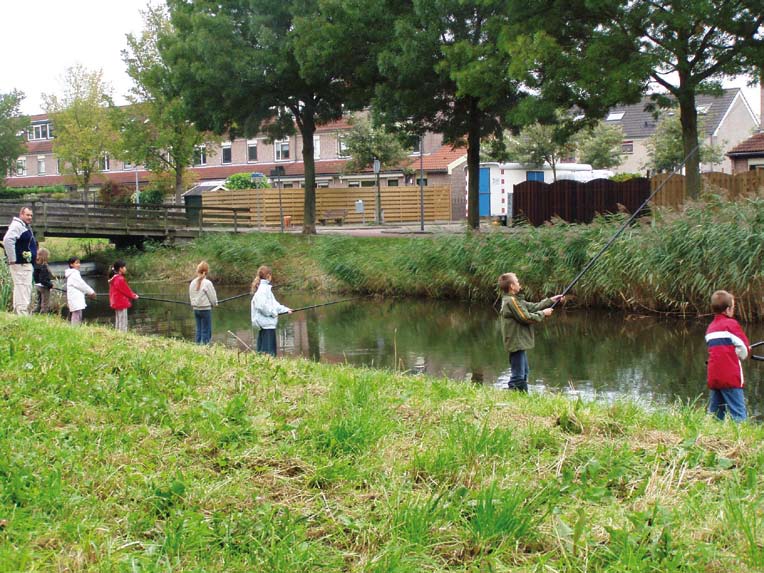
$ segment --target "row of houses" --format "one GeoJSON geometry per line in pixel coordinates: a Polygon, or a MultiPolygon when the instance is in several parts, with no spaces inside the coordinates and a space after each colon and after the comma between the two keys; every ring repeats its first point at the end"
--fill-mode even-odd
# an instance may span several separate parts
{"type": "MultiPolygon", "coordinates": [[[[239,138],[221,143],[211,143],[199,148],[192,170],[201,185],[220,182],[232,174],[242,172],[258,172],[268,175],[278,166],[283,168],[282,184],[283,188],[300,187],[305,183],[301,136],[294,136],[271,142],[264,136],[246,139],[239,138]]],[[[764,159],[764,136],[757,135],[752,142],[748,141],[760,126],[756,116],[740,89],[725,89],[720,96],[699,96],[697,104],[698,112],[703,121],[705,140],[720,146],[730,153],[721,165],[703,165],[702,170],[731,172],[748,168],[744,154],[759,151],[764,159]]],[[[422,140],[422,151],[415,149],[400,168],[384,170],[380,174],[381,185],[387,187],[418,185],[421,171],[424,185],[450,186],[454,213],[464,213],[466,181],[466,149],[444,145],[441,134],[429,133],[422,140]]],[[[29,187],[68,184],[66,176],[60,173],[60,167],[53,151],[54,128],[46,115],[32,116],[26,144],[27,153],[19,158],[16,170],[5,180],[8,187],[29,187]]],[[[348,160],[342,136],[351,128],[347,118],[317,128],[314,140],[317,187],[363,187],[375,185],[375,174],[369,169],[359,172],[346,172],[348,160]]],[[[656,129],[656,118],[644,109],[649,100],[645,98],[640,104],[614,108],[605,120],[609,124],[620,125],[624,131],[623,151],[625,160],[614,172],[642,172],[647,158],[646,140],[656,129]]],[[[146,185],[150,175],[144,168],[104,156],[96,183],[110,180],[116,183],[146,185]]]]}

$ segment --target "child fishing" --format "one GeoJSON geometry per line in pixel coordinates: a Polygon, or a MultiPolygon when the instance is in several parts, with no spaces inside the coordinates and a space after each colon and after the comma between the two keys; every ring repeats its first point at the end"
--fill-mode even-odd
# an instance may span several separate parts
{"type": "Polygon", "coordinates": [[[127,270],[126,263],[122,260],[116,260],[110,271],[109,286],[109,296],[110,306],[115,312],[115,328],[120,331],[126,332],[128,329],[128,310],[132,305],[132,301],[140,297],[132,291],[127,282],[125,277],[127,270]]]}
{"type": "Polygon", "coordinates": [[[498,287],[503,294],[500,314],[503,340],[505,350],[509,353],[510,369],[509,389],[527,392],[529,369],[526,351],[531,349],[535,346],[533,324],[542,321],[553,313],[552,307],[555,303],[564,299],[563,295],[556,295],[536,303],[527,302],[520,292],[522,287],[515,273],[503,273],[498,280],[498,287]]]}
{"type": "Polygon", "coordinates": [[[53,287],[52,276],[48,267],[49,251],[45,248],[39,248],[33,269],[33,282],[38,295],[34,311],[34,313],[49,313],[49,308],[50,292],[53,287]]]}
{"type": "Polygon", "coordinates": [[[715,315],[706,331],[705,338],[708,351],[707,374],[707,382],[709,390],[709,413],[714,414],[718,419],[723,420],[727,412],[734,421],[738,422],[747,419],[746,405],[743,391],[744,379],[741,361],[746,359],[751,351],[748,339],[739,324],[734,318],[735,304],[734,296],[726,291],[720,290],[713,293],[711,299],[711,308],[715,315]]]}
{"type": "Polygon", "coordinates": [[[212,324],[212,307],[217,306],[218,302],[217,295],[213,284],[207,277],[209,270],[209,264],[205,261],[201,261],[198,265],[196,271],[197,276],[193,279],[189,285],[189,293],[190,303],[194,311],[196,330],[195,342],[198,344],[209,344],[211,340],[212,324]]]}
{"type": "Polygon", "coordinates": [[[257,339],[256,350],[273,356],[277,356],[276,328],[279,314],[287,313],[291,314],[292,310],[277,301],[272,292],[272,276],[271,269],[267,266],[260,266],[251,287],[253,295],[251,302],[251,319],[253,327],[259,329],[257,339]]]}
{"type": "Polygon", "coordinates": [[[96,295],[94,290],[82,279],[80,272],[80,259],[77,257],[70,257],[68,261],[69,268],[65,271],[66,283],[67,303],[69,310],[71,324],[77,326],[81,325],[83,311],[86,307],[86,296],[95,299],[96,295]]]}

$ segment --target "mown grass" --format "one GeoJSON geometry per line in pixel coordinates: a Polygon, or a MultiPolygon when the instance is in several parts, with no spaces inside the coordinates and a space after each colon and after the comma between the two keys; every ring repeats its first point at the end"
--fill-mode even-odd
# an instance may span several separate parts
{"type": "Polygon", "coordinates": [[[0,562],[3,571],[263,571],[275,572],[556,571],[572,572],[763,571],[762,548],[764,521],[764,428],[749,424],[718,423],[690,405],[649,411],[627,402],[607,404],[574,402],[560,396],[519,395],[455,382],[235,353],[220,347],[200,348],[179,341],[119,334],[107,328],[72,328],[50,317],[19,318],[0,312],[0,562]]]}
{"type": "MultiPolygon", "coordinates": [[[[520,225],[507,233],[497,231],[478,234],[435,236],[428,238],[362,238],[346,236],[212,235],[206,236],[190,244],[175,248],[149,247],[145,253],[127,253],[131,276],[143,279],[186,281],[193,277],[196,264],[203,258],[210,263],[213,280],[231,283],[249,283],[260,264],[271,264],[277,281],[302,288],[412,296],[490,301],[496,299],[496,278],[503,272],[516,271],[531,299],[562,291],[623,222],[625,216],[615,215],[598,219],[591,225],[572,225],[562,222],[538,228],[520,225]]],[[[616,308],[632,311],[660,311],[694,315],[707,313],[710,294],[721,287],[737,294],[738,316],[747,320],[764,317],[764,199],[754,198],[732,202],[710,195],[701,202],[688,204],[681,212],[662,211],[631,226],[574,288],[574,303],[586,307],[616,308]]],[[[109,251],[96,254],[107,263],[118,254],[109,251]]]]}

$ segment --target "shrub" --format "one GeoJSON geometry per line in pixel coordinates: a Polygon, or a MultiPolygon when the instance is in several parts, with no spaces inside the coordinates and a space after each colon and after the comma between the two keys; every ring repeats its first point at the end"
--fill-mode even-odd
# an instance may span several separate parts
{"type": "Polygon", "coordinates": [[[613,175],[609,179],[615,182],[620,182],[627,181],[632,179],[644,177],[642,174],[636,173],[621,173],[613,175]]]}
{"type": "Polygon", "coordinates": [[[140,193],[140,204],[147,205],[161,205],[164,201],[165,193],[161,189],[153,188],[154,189],[149,189],[140,193]]]}
{"type": "Polygon", "coordinates": [[[270,188],[271,184],[265,176],[257,177],[253,180],[251,173],[243,172],[245,173],[237,173],[232,175],[226,180],[225,185],[228,189],[236,190],[249,189],[270,188]]]}
{"type": "Polygon", "coordinates": [[[108,181],[99,188],[99,198],[103,203],[110,204],[127,204],[131,203],[134,192],[133,188],[128,186],[116,183],[112,181],[108,181]]]}

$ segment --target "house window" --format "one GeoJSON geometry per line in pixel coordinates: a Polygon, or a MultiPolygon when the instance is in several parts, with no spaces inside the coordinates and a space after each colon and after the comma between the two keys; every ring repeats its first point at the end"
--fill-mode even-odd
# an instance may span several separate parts
{"type": "Polygon", "coordinates": [[[544,171],[526,171],[526,181],[544,182],[544,171]]]}
{"type": "Polygon", "coordinates": [[[337,153],[340,158],[348,157],[349,155],[347,148],[347,142],[343,136],[338,136],[337,142],[338,144],[338,148],[337,153]]]}
{"type": "Polygon", "coordinates": [[[290,189],[293,188],[293,183],[284,183],[282,186],[282,188],[286,189],[290,189]]]}
{"type": "Polygon", "coordinates": [[[59,175],[61,172],[61,161],[62,160],[58,159],[56,161],[56,171],[59,175]]]}
{"type": "Polygon", "coordinates": [[[16,176],[27,176],[26,162],[26,158],[22,157],[17,159],[16,166],[16,176]]]}
{"type": "Polygon", "coordinates": [[[375,181],[373,180],[364,180],[362,181],[361,182],[361,187],[374,187],[375,185],[375,181]]]}
{"type": "Polygon", "coordinates": [[[395,187],[399,186],[399,180],[397,179],[388,179],[387,182],[387,186],[391,187],[395,187]]]}
{"type": "Polygon", "coordinates": [[[624,117],[625,113],[624,111],[620,111],[616,112],[610,112],[605,121],[618,121],[622,119],[624,117]]]}
{"type": "Polygon", "coordinates": [[[52,138],[52,129],[49,123],[45,123],[43,124],[38,124],[32,126],[28,133],[28,138],[31,140],[39,140],[48,139],[52,138]]]}
{"type": "Polygon", "coordinates": [[[128,170],[133,168],[134,167],[131,161],[124,161],[123,164],[123,170],[128,170]]]}
{"type": "Polygon", "coordinates": [[[257,140],[249,140],[247,143],[247,158],[248,162],[257,162],[258,158],[257,151],[257,140]]]}
{"type": "Polygon", "coordinates": [[[314,136],[313,138],[314,154],[314,159],[320,159],[320,136],[314,136]]]}
{"type": "Polygon", "coordinates": [[[232,153],[231,144],[226,144],[228,145],[223,145],[222,150],[222,164],[232,164],[232,153]]]}
{"type": "Polygon", "coordinates": [[[99,165],[101,171],[109,171],[110,169],[110,159],[108,153],[106,153],[100,158],[99,165]]]}
{"type": "Polygon", "coordinates": [[[45,165],[45,156],[38,156],[37,159],[37,173],[41,175],[46,173],[45,165]]]}
{"type": "Polygon", "coordinates": [[[623,141],[621,147],[622,152],[626,154],[633,154],[634,152],[634,148],[633,141],[623,141]]]}
{"type": "Polygon", "coordinates": [[[360,182],[358,181],[352,181],[348,182],[348,187],[351,188],[357,188],[361,186],[360,182]]]}
{"type": "Polygon", "coordinates": [[[284,161],[289,159],[290,157],[289,139],[282,140],[277,140],[274,142],[275,154],[275,161],[284,161]]]}
{"type": "Polygon", "coordinates": [[[194,157],[194,165],[198,166],[202,166],[206,165],[207,161],[206,154],[206,149],[205,145],[195,146],[194,157]]]}
{"type": "Polygon", "coordinates": [[[418,178],[416,180],[416,185],[418,186],[420,185],[420,181],[422,181],[422,186],[427,186],[428,184],[428,179],[426,178],[422,179],[418,178]]]}
{"type": "Polygon", "coordinates": [[[329,186],[329,182],[323,181],[325,182],[317,182],[316,185],[317,188],[328,188],[329,186]]]}

